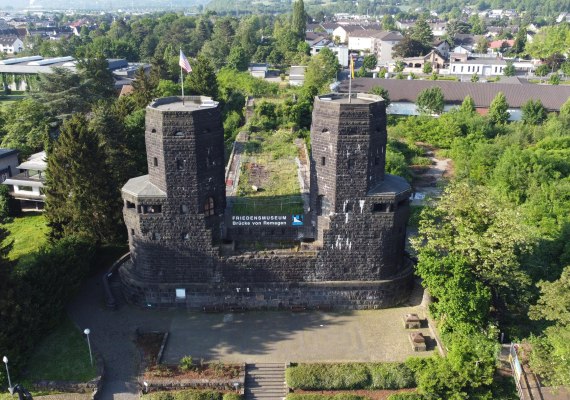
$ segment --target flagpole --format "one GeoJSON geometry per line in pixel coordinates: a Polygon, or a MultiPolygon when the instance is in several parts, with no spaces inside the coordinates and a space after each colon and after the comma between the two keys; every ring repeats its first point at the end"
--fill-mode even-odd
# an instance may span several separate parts
{"type": "Polygon", "coordinates": [[[353,62],[352,55],[350,55],[350,59],[349,78],[349,105],[351,102],[351,89],[353,69],[354,67],[353,62]]]}
{"type": "MultiPolygon", "coordinates": [[[[181,84],[182,98],[182,102],[184,106],[184,85],[183,70],[182,66],[180,66],[181,78],[181,84]]],[[[180,47],[180,52],[182,51],[180,47]]]]}

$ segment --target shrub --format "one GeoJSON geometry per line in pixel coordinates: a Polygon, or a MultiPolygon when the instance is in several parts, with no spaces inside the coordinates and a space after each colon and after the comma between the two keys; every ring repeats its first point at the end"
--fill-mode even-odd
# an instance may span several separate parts
{"type": "Polygon", "coordinates": [[[422,400],[425,398],[419,394],[411,392],[409,393],[401,393],[393,394],[388,397],[388,400],[422,400]]]}
{"type": "MultiPolygon", "coordinates": [[[[143,396],[143,400],[222,400],[222,393],[214,391],[190,390],[182,390],[180,391],[166,391],[154,392],[143,396]]],[[[225,394],[224,397],[225,400],[225,394]]]]}
{"type": "Polygon", "coordinates": [[[183,371],[189,371],[193,369],[194,369],[193,360],[191,356],[186,356],[182,357],[179,363],[179,368],[183,371]]]}
{"type": "Polygon", "coordinates": [[[243,396],[237,393],[224,393],[223,396],[222,400],[242,400],[243,398],[243,396]]]}
{"type": "Polygon", "coordinates": [[[289,387],[297,389],[312,390],[339,390],[362,389],[397,389],[415,387],[415,370],[402,363],[346,363],[344,364],[303,364],[288,368],[286,372],[286,380],[289,387]]]}
{"type": "Polygon", "coordinates": [[[315,394],[311,394],[301,393],[302,394],[291,393],[286,396],[286,400],[368,400],[369,398],[364,396],[352,395],[353,394],[342,393],[334,395],[315,394]]]}
{"type": "Polygon", "coordinates": [[[286,372],[286,380],[289,387],[310,390],[334,390],[361,389],[367,387],[369,379],[368,368],[363,364],[352,363],[348,364],[302,364],[295,367],[288,368],[286,372]]]}
{"type": "Polygon", "coordinates": [[[380,364],[374,364],[369,367],[371,376],[371,382],[370,389],[397,389],[413,387],[415,386],[415,379],[414,372],[404,364],[398,363],[384,363],[380,364]]]}

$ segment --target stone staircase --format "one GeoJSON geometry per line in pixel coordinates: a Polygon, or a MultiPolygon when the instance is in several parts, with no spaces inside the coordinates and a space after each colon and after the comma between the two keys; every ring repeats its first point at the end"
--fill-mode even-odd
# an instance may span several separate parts
{"type": "Polygon", "coordinates": [[[245,400],[281,400],[286,396],[287,392],[285,381],[285,363],[259,363],[257,364],[246,364],[245,391],[245,400]]]}

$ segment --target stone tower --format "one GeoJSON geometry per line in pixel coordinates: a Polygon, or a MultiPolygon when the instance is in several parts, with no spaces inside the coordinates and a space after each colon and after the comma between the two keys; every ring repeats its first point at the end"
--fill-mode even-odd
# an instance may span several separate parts
{"type": "Polygon", "coordinates": [[[322,246],[317,263],[315,280],[377,280],[389,278],[404,268],[403,261],[406,225],[409,213],[410,185],[402,178],[385,174],[385,160],[387,139],[385,106],[381,97],[367,94],[358,94],[349,99],[348,95],[329,95],[317,97],[314,104],[311,132],[311,209],[313,213],[313,223],[317,245],[322,246]]]}
{"type": "MultiPolygon", "coordinates": [[[[162,283],[201,283],[210,281],[215,273],[218,248],[214,245],[220,238],[220,223],[225,207],[224,156],[224,137],[220,106],[208,97],[191,96],[186,98],[170,97],[156,100],[147,107],[145,135],[149,175],[130,179],[121,191],[124,201],[124,218],[128,229],[132,263],[129,268],[122,270],[123,282],[136,281],[138,290],[142,290],[148,282],[150,286],[162,283]]],[[[161,296],[160,291],[150,289],[151,296],[161,296]]],[[[144,297],[150,298],[147,292],[144,297]]]]}

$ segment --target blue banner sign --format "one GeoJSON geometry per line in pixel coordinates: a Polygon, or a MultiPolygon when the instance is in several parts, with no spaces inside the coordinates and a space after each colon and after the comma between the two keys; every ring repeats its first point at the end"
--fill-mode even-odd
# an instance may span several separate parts
{"type": "Polygon", "coordinates": [[[260,227],[285,227],[289,226],[300,227],[304,226],[304,215],[302,214],[294,215],[231,215],[231,226],[260,227]]]}

